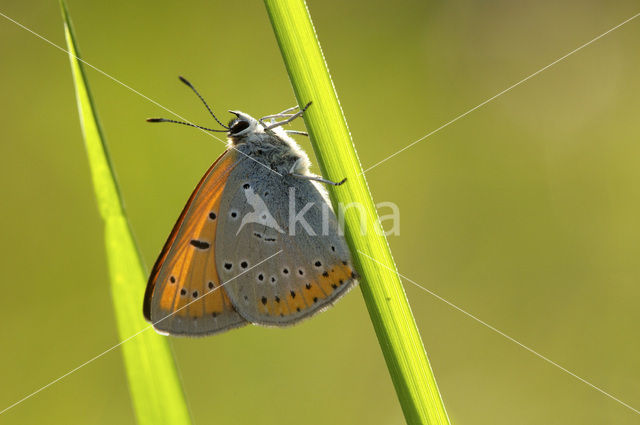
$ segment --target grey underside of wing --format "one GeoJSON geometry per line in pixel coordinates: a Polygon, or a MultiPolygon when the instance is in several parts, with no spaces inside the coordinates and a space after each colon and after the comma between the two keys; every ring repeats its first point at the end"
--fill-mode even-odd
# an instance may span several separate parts
{"type": "Polygon", "coordinates": [[[233,312],[227,312],[214,318],[206,316],[196,319],[174,315],[158,322],[154,323],[154,327],[158,332],[169,334],[175,336],[202,337],[224,332],[228,330],[247,325],[249,323],[235,311],[233,312]]]}
{"type": "Polygon", "coordinates": [[[222,314],[219,314],[215,317],[208,315],[204,315],[196,319],[188,316],[179,316],[175,314],[154,321],[153,326],[158,332],[178,336],[184,336],[195,337],[212,335],[249,324],[244,318],[235,311],[227,311],[222,314]]]}
{"type": "Polygon", "coordinates": [[[220,277],[235,308],[247,320],[255,324],[282,326],[293,324],[326,308],[351,288],[356,279],[350,277],[334,289],[326,283],[322,297],[307,297],[311,292],[305,292],[305,284],[321,280],[328,266],[351,267],[351,257],[345,241],[339,232],[335,215],[314,183],[291,176],[280,176],[253,161],[245,161],[236,168],[226,184],[220,207],[226,216],[220,218],[216,241],[216,261],[220,277]],[[290,207],[294,216],[301,211],[310,204],[303,216],[308,227],[299,220],[290,224],[290,207]],[[279,313],[265,312],[260,303],[272,305],[275,300],[287,304],[277,305],[279,313]],[[290,193],[295,200],[294,205],[290,205],[290,193]],[[292,291],[299,298],[292,298],[292,291]]]}

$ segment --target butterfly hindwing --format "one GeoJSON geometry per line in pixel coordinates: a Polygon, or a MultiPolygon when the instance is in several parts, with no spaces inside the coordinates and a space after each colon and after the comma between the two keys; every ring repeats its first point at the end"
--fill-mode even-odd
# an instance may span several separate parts
{"type": "Polygon", "coordinates": [[[236,311],[221,285],[215,259],[216,240],[222,195],[230,175],[241,161],[237,152],[229,149],[212,165],[193,192],[162,251],[152,271],[145,296],[144,313],[147,320],[151,322],[158,331],[176,335],[208,335],[241,326],[247,323],[236,311]]]}
{"type": "Polygon", "coordinates": [[[290,175],[280,176],[253,161],[244,161],[232,171],[220,203],[220,210],[227,212],[220,219],[216,241],[216,264],[230,299],[239,313],[250,322],[265,325],[283,326],[295,323],[325,309],[350,289],[356,281],[350,254],[343,237],[339,234],[337,220],[326,199],[314,183],[290,175]],[[295,220],[290,224],[290,213],[295,217],[299,212],[304,220],[295,220]]]}

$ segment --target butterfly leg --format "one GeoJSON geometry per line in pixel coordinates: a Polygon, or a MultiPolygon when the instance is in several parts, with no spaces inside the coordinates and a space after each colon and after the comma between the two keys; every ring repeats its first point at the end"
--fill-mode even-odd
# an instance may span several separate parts
{"type": "MultiPolygon", "coordinates": [[[[290,122],[303,115],[303,114],[308,108],[311,104],[313,102],[309,102],[304,108],[300,109],[297,113],[293,114],[284,114],[288,116],[285,120],[268,125],[270,126],[264,126],[265,130],[270,130],[276,127],[284,125],[289,123],[290,122]]],[[[268,117],[264,117],[264,118],[260,120],[260,123],[264,125],[263,121],[261,121],[265,118],[270,118],[268,117]]]]}
{"type": "Polygon", "coordinates": [[[297,178],[308,180],[317,181],[322,183],[331,185],[335,186],[339,186],[346,182],[346,177],[339,182],[335,182],[317,176],[311,175],[305,175],[292,172],[296,169],[296,168],[300,160],[299,158],[292,166],[289,172],[289,176],[290,175],[297,178]]]}
{"type": "Polygon", "coordinates": [[[290,108],[289,108],[276,114],[270,115],[265,116],[259,119],[259,121],[265,128],[269,125],[264,123],[266,120],[270,120],[270,124],[275,124],[276,122],[275,118],[288,118],[293,116],[295,114],[289,113],[299,108],[299,106],[295,106],[290,108]]]}
{"type": "Polygon", "coordinates": [[[293,173],[289,174],[295,177],[308,180],[316,181],[334,186],[339,186],[346,182],[347,179],[345,178],[338,182],[334,182],[320,177],[309,175],[304,175],[293,173]]]}
{"type": "Polygon", "coordinates": [[[277,127],[278,126],[273,124],[277,124],[276,120],[276,118],[290,117],[294,115],[292,114],[276,114],[274,115],[270,115],[263,117],[258,120],[259,122],[265,129],[277,127]],[[266,124],[265,120],[269,120],[271,122],[267,123],[266,124]]]}
{"type": "Polygon", "coordinates": [[[268,119],[273,121],[276,118],[286,118],[291,117],[295,114],[281,113],[277,113],[279,114],[268,115],[261,118],[259,119],[261,120],[258,121],[263,122],[268,119]]]}
{"type": "Polygon", "coordinates": [[[292,134],[306,136],[308,137],[310,135],[306,132],[294,130],[286,130],[284,131],[288,134],[292,134]]]}
{"type": "Polygon", "coordinates": [[[289,108],[279,113],[279,115],[289,113],[295,110],[300,108],[299,105],[296,105],[296,106],[289,108]]]}
{"type": "Polygon", "coordinates": [[[295,106],[287,109],[280,112],[276,114],[270,115],[265,116],[259,119],[259,122],[264,125],[264,121],[268,119],[270,119],[272,123],[276,122],[273,120],[276,118],[283,118],[290,117],[294,115],[291,112],[297,109],[300,109],[298,105],[295,106]]]}

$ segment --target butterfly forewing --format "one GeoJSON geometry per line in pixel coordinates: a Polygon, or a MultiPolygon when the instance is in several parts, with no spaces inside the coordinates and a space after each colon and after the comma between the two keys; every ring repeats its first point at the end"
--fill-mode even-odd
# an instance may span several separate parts
{"type": "Polygon", "coordinates": [[[195,189],[178,220],[153,269],[145,296],[144,312],[146,319],[150,321],[158,331],[176,335],[207,335],[243,325],[247,322],[237,313],[221,284],[215,260],[216,237],[220,214],[220,204],[224,190],[230,176],[241,161],[237,152],[229,150],[224,153],[210,168],[195,189]]]}
{"type": "Polygon", "coordinates": [[[292,324],[323,310],[348,291],[356,281],[350,255],[343,237],[339,235],[337,221],[326,200],[314,183],[291,176],[280,176],[252,161],[244,161],[236,167],[229,177],[220,204],[220,210],[226,213],[220,217],[216,242],[216,265],[229,297],[237,310],[246,320],[263,325],[285,325],[292,324]],[[290,215],[299,213],[310,204],[302,216],[306,224],[298,220],[290,221],[290,215]]]}

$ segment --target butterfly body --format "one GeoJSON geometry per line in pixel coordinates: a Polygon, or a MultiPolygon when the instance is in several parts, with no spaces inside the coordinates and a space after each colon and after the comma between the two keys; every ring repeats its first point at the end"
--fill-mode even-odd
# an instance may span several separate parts
{"type": "Polygon", "coordinates": [[[328,202],[324,188],[316,182],[310,173],[308,157],[280,126],[274,128],[241,112],[232,112],[238,117],[229,124],[229,147],[210,168],[197,186],[179,218],[152,271],[145,296],[144,315],[159,332],[175,335],[199,336],[213,334],[251,323],[267,326],[288,326],[329,307],[357,282],[349,250],[339,230],[337,219],[328,202]]]}
{"type": "Polygon", "coordinates": [[[235,134],[230,134],[229,141],[230,146],[261,163],[266,165],[273,170],[282,175],[286,175],[292,172],[309,175],[309,160],[307,155],[291,137],[280,127],[269,130],[265,130],[261,124],[250,116],[238,111],[234,111],[243,121],[249,123],[249,127],[235,134]]]}

